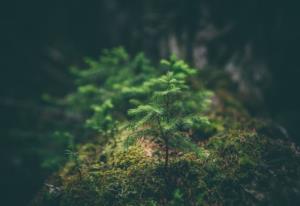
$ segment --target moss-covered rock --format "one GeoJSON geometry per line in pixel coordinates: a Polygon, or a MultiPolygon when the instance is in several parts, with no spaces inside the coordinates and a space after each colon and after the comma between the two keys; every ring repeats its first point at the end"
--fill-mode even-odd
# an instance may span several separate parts
{"type": "Polygon", "coordinates": [[[122,129],[116,139],[104,145],[88,144],[80,146],[79,157],[82,161],[80,167],[82,174],[76,173],[74,161],[69,162],[56,174],[52,177],[33,203],[40,206],[53,205],[65,206],[126,205],[296,205],[300,202],[300,154],[295,145],[285,139],[270,136],[269,133],[261,132],[267,129],[269,124],[251,118],[241,107],[229,94],[221,93],[216,98],[215,109],[209,114],[215,125],[215,131],[206,139],[197,139],[202,155],[198,156],[193,153],[173,153],[169,168],[165,168],[163,162],[156,153],[160,151],[160,146],[150,141],[137,141],[126,145],[128,139],[124,138],[129,135],[126,128],[122,129]]]}
{"type": "MultiPolygon", "coordinates": [[[[155,123],[148,114],[150,104],[147,108],[145,118],[132,128],[132,119],[126,114],[131,104],[139,104],[148,99],[147,92],[154,93],[158,91],[150,86],[160,77],[158,73],[165,71],[165,66],[172,66],[175,72],[182,71],[174,76],[186,77],[185,71],[191,70],[188,65],[174,57],[170,61],[164,60],[162,71],[154,70],[142,54],[130,61],[121,48],[112,51],[98,62],[90,62],[91,69],[79,71],[79,80],[84,81],[84,89],[70,96],[81,101],[71,101],[71,106],[77,108],[76,112],[89,117],[90,107],[94,108],[92,117],[88,118],[83,130],[92,125],[92,129],[96,129],[92,138],[84,143],[73,145],[70,158],[61,169],[51,176],[44,187],[31,204],[35,206],[150,206],[166,205],[173,206],[189,205],[193,206],[220,205],[300,205],[300,151],[277,127],[268,120],[257,119],[251,116],[244,107],[231,92],[232,86],[221,73],[191,77],[187,83],[182,79],[181,83],[186,83],[185,88],[190,88],[188,97],[194,100],[182,99],[177,104],[184,108],[180,111],[187,116],[168,115],[164,120],[163,112],[156,112],[156,120],[163,120],[155,123]],[[175,140],[170,147],[166,147],[166,138],[175,140]],[[158,125],[159,132],[150,127],[150,123],[158,125]],[[210,81],[204,86],[202,79],[210,81]],[[196,114],[198,118],[186,118],[196,114]],[[214,94],[204,88],[210,87],[214,94]],[[165,136],[163,131],[172,131],[165,136]],[[164,129],[160,125],[165,119],[164,129]],[[93,87],[85,87],[93,82],[93,87]],[[108,75],[105,82],[102,76],[108,75]],[[109,122],[109,127],[102,127],[109,122]],[[210,108],[208,102],[213,102],[210,108]],[[90,101],[83,101],[89,97],[90,101]],[[176,124],[169,123],[176,120],[176,124]],[[169,161],[165,161],[167,156],[169,161]]],[[[176,78],[169,81],[177,82],[176,78]]],[[[158,97],[150,96],[152,100],[158,97]]],[[[181,112],[174,109],[172,112],[181,112]]],[[[164,78],[159,79],[164,82],[164,78]]]]}

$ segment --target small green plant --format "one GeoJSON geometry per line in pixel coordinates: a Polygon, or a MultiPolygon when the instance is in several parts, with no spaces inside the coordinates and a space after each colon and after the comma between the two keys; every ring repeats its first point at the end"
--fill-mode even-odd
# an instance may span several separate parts
{"type": "Polygon", "coordinates": [[[130,56],[121,46],[110,50],[104,50],[100,58],[95,60],[88,58],[85,59],[86,68],[79,68],[73,67],[71,71],[75,78],[75,91],[67,95],[64,99],[58,100],[55,103],[62,106],[67,116],[75,120],[78,124],[67,125],[70,129],[77,133],[76,136],[83,138],[91,134],[98,133],[105,137],[112,136],[117,132],[118,122],[124,121],[127,117],[127,110],[131,107],[129,100],[137,96],[132,93],[128,93],[126,89],[140,86],[146,80],[155,76],[158,72],[148,59],[141,52],[134,56],[130,56]]]}
{"type": "MultiPolygon", "coordinates": [[[[194,121],[197,120],[199,124],[204,122],[208,124],[208,120],[199,114],[199,110],[191,105],[195,105],[195,101],[200,99],[192,97],[191,90],[187,83],[187,78],[196,73],[196,70],[189,67],[181,60],[177,60],[172,56],[171,61],[163,60],[161,64],[168,67],[167,73],[157,78],[153,78],[145,82],[141,87],[141,91],[149,95],[145,102],[140,102],[137,100],[131,101],[138,105],[137,107],[129,110],[128,114],[134,117],[133,128],[137,137],[150,137],[156,141],[163,144],[165,153],[164,158],[165,166],[167,169],[169,162],[169,152],[171,146],[179,147],[184,145],[177,144],[182,142],[189,143],[184,146],[190,146],[197,149],[199,147],[192,146],[188,132],[188,131],[183,128],[190,128],[194,121]]],[[[206,101],[205,99],[201,101],[206,101]]],[[[199,103],[200,106],[202,102],[199,103]]]]}
{"type": "Polygon", "coordinates": [[[109,136],[113,139],[118,129],[117,128],[118,122],[113,116],[114,105],[113,105],[111,100],[109,99],[102,104],[100,105],[93,105],[91,106],[94,112],[93,116],[90,118],[86,120],[86,126],[95,130],[99,132],[105,136],[103,137],[107,137],[109,136]]]}

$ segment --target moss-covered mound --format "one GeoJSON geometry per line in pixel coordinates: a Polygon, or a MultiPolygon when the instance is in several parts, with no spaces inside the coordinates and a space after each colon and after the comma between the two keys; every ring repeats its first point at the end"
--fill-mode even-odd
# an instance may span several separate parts
{"type": "MultiPolygon", "coordinates": [[[[155,144],[145,140],[138,141],[133,145],[126,147],[126,141],[121,139],[127,133],[122,131],[115,141],[103,146],[95,144],[80,145],[79,156],[81,162],[79,172],[74,161],[68,162],[58,173],[53,176],[35,201],[33,205],[89,206],[100,205],[226,205],[296,205],[300,203],[300,154],[293,144],[285,140],[265,134],[267,126],[248,118],[249,126],[237,119],[231,119],[232,128],[223,123],[221,131],[205,140],[199,140],[198,144],[202,155],[197,156],[193,153],[181,153],[173,155],[169,166],[166,171],[163,163],[155,154],[159,148],[155,144]]],[[[233,118],[232,114],[225,118],[228,123],[228,118],[233,118]]],[[[232,106],[229,112],[234,112],[232,106]]]]}
{"type": "MultiPolygon", "coordinates": [[[[292,143],[274,126],[265,120],[258,120],[250,116],[239,102],[225,90],[218,88],[210,98],[213,104],[203,113],[209,121],[208,125],[203,124],[199,126],[180,133],[185,134],[190,140],[187,147],[171,147],[169,155],[169,162],[166,167],[164,159],[165,148],[161,142],[147,136],[136,138],[131,138],[133,132],[128,125],[132,121],[123,117],[106,115],[94,119],[90,119],[89,124],[97,122],[101,118],[106,120],[105,125],[113,125],[113,127],[97,133],[91,141],[87,141],[76,146],[77,150],[71,154],[70,160],[48,180],[45,186],[33,201],[32,205],[43,206],[128,206],[143,205],[147,206],[164,205],[176,206],[185,205],[197,206],[210,205],[300,205],[300,150],[292,143]],[[118,119],[118,124],[113,120],[118,119]]],[[[197,79],[193,79],[191,84],[194,88],[191,93],[196,93],[202,86],[197,86],[197,79]]],[[[112,108],[106,101],[106,108],[112,108]]],[[[86,88],[93,91],[94,87],[86,88]]],[[[103,106],[96,111],[102,111],[103,106]]],[[[123,103],[128,95],[122,99],[123,103]]],[[[120,108],[114,108],[114,112],[120,108]]]]}

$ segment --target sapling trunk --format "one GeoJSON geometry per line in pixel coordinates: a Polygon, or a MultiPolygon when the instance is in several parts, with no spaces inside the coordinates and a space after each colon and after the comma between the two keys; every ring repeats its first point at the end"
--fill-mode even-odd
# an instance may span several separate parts
{"type": "Polygon", "coordinates": [[[165,166],[166,170],[167,170],[169,163],[169,145],[168,138],[166,138],[165,143],[165,166]]]}

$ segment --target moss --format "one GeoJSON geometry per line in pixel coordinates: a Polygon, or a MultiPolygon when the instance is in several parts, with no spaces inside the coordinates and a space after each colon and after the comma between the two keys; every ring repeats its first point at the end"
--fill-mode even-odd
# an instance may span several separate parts
{"type": "MultiPolygon", "coordinates": [[[[84,178],[80,179],[68,173],[63,173],[61,189],[62,194],[58,197],[47,193],[43,200],[39,205],[49,205],[50,201],[62,206],[69,205],[75,206],[104,205],[162,205],[168,203],[168,205],[181,205],[187,202],[191,205],[264,205],[268,204],[279,205],[291,203],[291,199],[295,200],[299,192],[300,159],[289,143],[275,140],[252,131],[243,131],[233,130],[228,132],[211,137],[201,149],[206,151],[207,155],[200,158],[192,153],[187,153],[177,158],[173,158],[167,171],[159,160],[146,155],[143,146],[136,144],[123,151],[118,151],[105,163],[93,164],[94,168],[90,167],[90,171],[85,173],[84,178]]],[[[90,146],[81,146],[85,149],[90,146]]]]}

